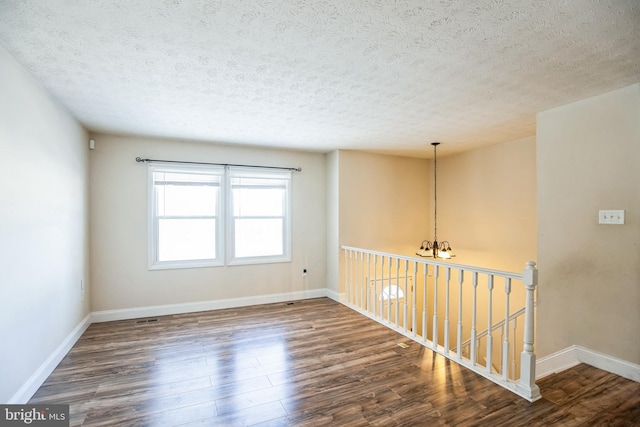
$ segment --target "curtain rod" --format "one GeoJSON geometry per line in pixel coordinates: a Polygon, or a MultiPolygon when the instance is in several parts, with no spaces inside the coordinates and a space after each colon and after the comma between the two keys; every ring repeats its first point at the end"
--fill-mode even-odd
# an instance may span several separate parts
{"type": "Polygon", "coordinates": [[[240,164],[218,163],[199,162],[183,161],[162,160],[154,159],[144,159],[140,157],[136,157],[136,162],[142,162],[140,163],[151,162],[173,163],[184,164],[209,165],[225,166],[244,167],[270,169],[286,170],[299,172],[303,171],[301,167],[296,168],[284,167],[266,166],[248,165],[240,164]]]}

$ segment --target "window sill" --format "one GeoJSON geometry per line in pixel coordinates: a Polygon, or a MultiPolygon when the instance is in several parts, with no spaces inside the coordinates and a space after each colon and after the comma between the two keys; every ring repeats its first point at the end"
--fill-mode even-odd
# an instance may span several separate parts
{"type": "Polygon", "coordinates": [[[186,261],[164,262],[155,264],[151,264],[147,267],[149,271],[159,270],[178,269],[202,268],[209,267],[217,267],[224,266],[224,263],[218,261],[206,260],[201,262],[195,261],[186,261]]]}

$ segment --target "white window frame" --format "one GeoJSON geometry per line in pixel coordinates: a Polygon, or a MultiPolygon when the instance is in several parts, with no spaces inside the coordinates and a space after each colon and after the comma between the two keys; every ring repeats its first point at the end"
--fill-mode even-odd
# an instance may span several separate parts
{"type": "Polygon", "coordinates": [[[224,236],[225,228],[224,221],[225,204],[224,190],[225,182],[224,167],[205,167],[194,165],[177,165],[166,163],[149,163],[148,169],[148,270],[207,267],[224,265],[224,236]],[[165,261],[159,261],[159,219],[157,213],[157,201],[153,176],[155,172],[166,172],[171,173],[221,175],[219,195],[217,203],[216,222],[216,258],[212,259],[165,261]]]}
{"type": "Polygon", "coordinates": [[[276,170],[256,168],[229,167],[227,170],[226,185],[227,205],[227,224],[225,228],[227,237],[226,247],[227,251],[227,265],[239,265],[268,263],[291,262],[291,171],[287,170],[276,170]],[[231,179],[235,176],[241,176],[249,178],[258,178],[263,177],[271,179],[276,179],[284,181],[285,189],[283,204],[283,225],[282,236],[283,254],[279,255],[248,257],[238,257],[234,256],[235,248],[235,218],[233,210],[232,189],[231,179]]]}
{"type": "Polygon", "coordinates": [[[155,162],[148,164],[148,270],[154,270],[208,267],[291,262],[291,170],[276,170],[268,168],[250,168],[228,167],[213,165],[196,165],[155,162]],[[216,228],[216,259],[198,260],[158,261],[158,234],[159,230],[155,191],[153,177],[154,172],[209,174],[222,174],[219,194],[216,228]],[[286,189],[283,202],[283,254],[272,256],[235,257],[234,213],[231,186],[231,177],[237,175],[251,177],[270,177],[283,179],[286,184],[286,189]]]}

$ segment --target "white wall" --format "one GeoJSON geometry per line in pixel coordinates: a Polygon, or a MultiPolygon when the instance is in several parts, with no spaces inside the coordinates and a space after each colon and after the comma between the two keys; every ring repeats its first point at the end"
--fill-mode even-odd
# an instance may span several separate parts
{"type": "Polygon", "coordinates": [[[92,136],[96,142],[96,149],[91,152],[91,244],[92,310],[98,311],[243,298],[322,289],[326,288],[325,253],[326,198],[325,159],[324,154],[227,146],[203,143],[97,134],[92,136]],[[301,173],[294,172],[292,179],[292,262],[245,266],[215,267],[148,271],[147,266],[147,168],[145,164],[135,162],[136,156],[173,160],[252,164],[303,168],[301,173]],[[302,278],[302,268],[308,268],[308,277],[302,278]]]}
{"type": "Polygon", "coordinates": [[[82,302],[80,280],[88,281],[88,177],[87,134],[71,115],[50,98],[46,91],[0,46],[0,165],[0,402],[12,401],[20,389],[83,319],[89,313],[88,296],[82,302]]]}
{"type": "Polygon", "coordinates": [[[538,257],[540,272],[539,278],[538,341],[537,352],[541,357],[574,345],[581,346],[634,363],[640,363],[640,224],[640,83],[625,88],[540,113],[537,118],[538,257]],[[625,209],[626,225],[598,225],[599,209],[625,209]]]}

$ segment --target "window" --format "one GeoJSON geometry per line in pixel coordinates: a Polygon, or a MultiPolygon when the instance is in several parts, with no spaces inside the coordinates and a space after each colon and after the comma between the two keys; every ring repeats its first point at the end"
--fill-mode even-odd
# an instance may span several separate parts
{"type": "Polygon", "coordinates": [[[289,241],[288,237],[289,223],[288,203],[289,193],[290,172],[252,170],[229,168],[229,175],[231,194],[231,222],[229,228],[233,237],[229,246],[231,250],[230,263],[242,263],[259,261],[262,257],[285,261],[289,259],[289,241]]]}
{"type": "Polygon", "coordinates": [[[173,268],[218,265],[224,263],[220,249],[223,230],[221,216],[221,190],[224,180],[224,168],[206,168],[153,164],[149,166],[150,190],[150,233],[149,264],[150,268],[173,268]]]}
{"type": "Polygon", "coordinates": [[[210,166],[173,165],[161,164],[149,164],[149,269],[178,268],[290,261],[290,187],[291,173],[287,171],[265,169],[210,166]]]}

